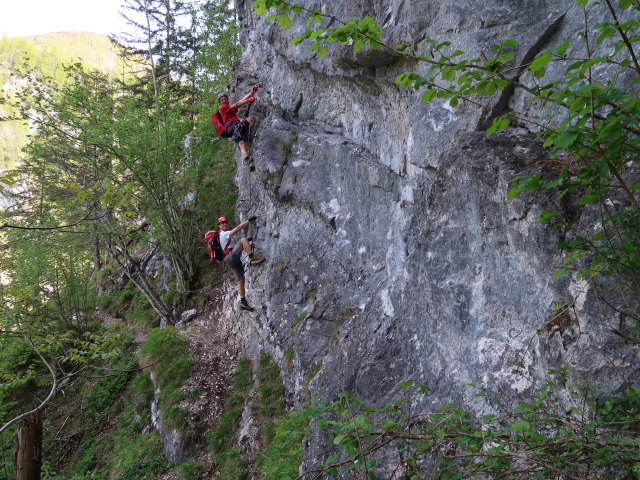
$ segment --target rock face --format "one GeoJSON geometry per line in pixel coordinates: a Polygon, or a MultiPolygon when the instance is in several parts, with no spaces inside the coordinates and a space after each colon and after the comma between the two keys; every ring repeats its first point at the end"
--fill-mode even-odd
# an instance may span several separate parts
{"type": "Polygon", "coordinates": [[[156,386],[156,378],[153,372],[151,372],[151,379],[154,386],[154,396],[151,403],[151,421],[154,428],[159,432],[163,446],[165,455],[168,461],[173,464],[179,463],[185,457],[183,442],[178,431],[171,428],[167,428],[163,425],[159,408],[159,400],[160,390],[156,386]]]}
{"type": "MultiPolygon", "coordinates": [[[[507,202],[510,178],[539,171],[548,155],[531,131],[518,127],[488,138],[483,132],[490,115],[488,111],[466,103],[454,109],[444,102],[423,104],[416,92],[402,92],[393,82],[398,73],[423,68],[379,50],[353,53],[350,47],[333,47],[326,58],[318,58],[304,47],[289,46],[290,39],[306,28],[300,19],[287,31],[251,12],[250,1],[237,0],[245,52],[235,74],[234,98],[241,97],[256,83],[263,85],[252,112],[259,121],[252,149],[257,171],[249,173],[247,166],[239,162],[238,183],[240,190],[237,221],[254,214],[260,217],[253,231],[258,251],[269,261],[247,271],[249,303],[263,307],[255,314],[242,313],[228,303],[227,335],[251,355],[266,349],[283,367],[283,380],[294,405],[317,393],[332,401],[340,390],[351,390],[366,401],[379,403],[394,398],[402,381],[413,378],[432,387],[423,409],[450,400],[483,407],[464,384],[482,379],[507,400],[530,392],[531,384],[510,372],[519,361],[534,379],[552,368],[570,366],[577,377],[595,382],[599,390],[610,391],[638,381],[638,347],[622,343],[611,331],[626,320],[597,301],[591,287],[575,279],[549,280],[564,259],[554,245],[561,235],[535,219],[544,208],[564,208],[551,196],[522,196],[507,202]],[[546,325],[557,302],[575,306],[562,329],[546,325]]],[[[327,3],[307,0],[302,5],[325,10],[340,18],[371,15],[386,29],[385,40],[390,44],[415,45],[424,38],[446,39],[470,55],[478,56],[504,38],[506,29],[517,31],[517,61],[527,61],[541,49],[554,46],[581,30],[582,14],[573,0],[500,0],[448,2],[432,0],[365,0],[327,3]]],[[[508,92],[489,99],[490,106],[509,105],[535,115],[522,95],[508,92]]],[[[583,212],[568,212],[578,223],[583,212]]]]}

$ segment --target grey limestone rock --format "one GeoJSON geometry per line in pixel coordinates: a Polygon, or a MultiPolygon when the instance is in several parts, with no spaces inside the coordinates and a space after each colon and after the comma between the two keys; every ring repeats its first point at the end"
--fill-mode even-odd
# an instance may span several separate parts
{"type": "Polygon", "coordinates": [[[184,323],[188,322],[197,316],[197,310],[195,309],[190,309],[181,313],[180,317],[180,321],[184,323]]]}
{"type": "MultiPolygon", "coordinates": [[[[346,47],[335,47],[325,59],[287,42],[305,27],[299,20],[287,31],[251,12],[249,0],[237,0],[245,53],[236,71],[233,89],[240,95],[257,81],[263,85],[252,111],[260,120],[251,151],[257,167],[253,174],[239,161],[239,219],[255,213],[260,216],[253,232],[258,250],[268,261],[246,273],[249,303],[259,307],[256,314],[241,314],[229,307],[225,323],[230,340],[253,356],[268,350],[283,368],[283,381],[294,406],[315,393],[331,402],[342,389],[354,392],[367,402],[380,403],[396,397],[401,381],[412,378],[432,387],[422,406],[425,410],[452,400],[483,409],[482,401],[462,385],[481,380],[507,400],[531,392],[532,384],[511,372],[520,361],[532,378],[541,378],[548,369],[570,365],[578,378],[591,381],[603,392],[638,383],[639,350],[611,332],[626,320],[600,304],[591,286],[570,276],[554,282],[549,277],[564,259],[554,244],[567,233],[553,230],[535,219],[542,209],[561,208],[578,223],[585,213],[550,196],[532,195],[506,201],[511,178],[543,171],[548,154],[532,131],[517,127],[488,138],[482,131],[491,114],[473,105],[422,104],[414,92],[402,92],[393,82],[397,74],[417,66],[384,51],[366,51],[356,54],[346,47]],[[557,329],[546,325],[556,301],[576,305],[570,324],[557,329]],[[294,351],[285,370],[285,351],[294,351]]],[[[425,38],[446,38],[470,55],[480,55],[505,36],[504,29],[516,30],[518,62],[530,59],[541,48],[550,48],[581,29],[581,20],[573,0],[464,1],[368,0],[330,3],[308,0],[303,5],[332,11],[338,18],[371,15],[386,29],[385,40],[391,44],[413,45],[425,38]]],[[[510,92],[492,97],[493,105],[512,105],[531,115],[537,114],[522,94],[510,92]]]]}

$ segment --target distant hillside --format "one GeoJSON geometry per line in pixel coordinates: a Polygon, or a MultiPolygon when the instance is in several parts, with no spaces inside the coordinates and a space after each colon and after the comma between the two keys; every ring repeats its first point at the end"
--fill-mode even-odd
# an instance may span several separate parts
{"type": "MultiPolygon", "coordinates": [[[[57,78],[61,78],[63,65],[80,61],[88,67],[117,74],[129,71],[117,54],[117,50],[107,36],[85,32],[58,32],[26,37],[0,37],[0,87],[4,95],[10,95],[17,85],[11,75],[20,69],[25,62],[38,72],[57,78]]],[[[19,161],[20,153],[28,132],[26,125],[13,121],[0,122],[0,170],[10,168],[19,161]]],[[[0,115],[8,113],[0,108],[0,115]]]]}
{"type": "Polygon", "coordinates": [[[74,62],[79,60],[88,65],[103,71],[118,72],[122,64],[112,43],[107,36],[86,32],[58,32],[34,36],[24,37],[7,37],[0,39],[0,74],[15,70],[26,56],[30,59],[29,63],[45,73],[52,74],[58,70],[61,64],[74,62]]]}

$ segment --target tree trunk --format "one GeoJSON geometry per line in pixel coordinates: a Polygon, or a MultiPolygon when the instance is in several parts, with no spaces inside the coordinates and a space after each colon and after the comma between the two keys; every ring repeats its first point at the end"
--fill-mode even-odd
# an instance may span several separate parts
{"type": "Polygon", "coordinates": [[[38,410],[37,412],[23,419],[19,426],[16,438],[15,447],[16,480],[40,480],[41,470],[42,436],[42,413],[38,410]]]}

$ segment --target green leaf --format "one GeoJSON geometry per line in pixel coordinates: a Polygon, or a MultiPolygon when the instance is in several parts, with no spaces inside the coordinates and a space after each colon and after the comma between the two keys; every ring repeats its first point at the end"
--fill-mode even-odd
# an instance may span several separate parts
{"type": "Polygon", "coordinates": [[[530,423],[525,421],[519,421],[509,427],[511,430],[521,432],[530,431],[532,428],[530,423]]]}
{"type": "Polygon", "coordinates": [[[292,23],[291,20],[287,14],[283,12],[279,14],[277,18],[279,26],[284,29],[290,27],[292,23]]]}
{"type": "Polygon", "coordinates": [[[347,436],[342,434],[337,436],[336,436],[333,441],[333,444],[336,445],[340,444],[346,437],[347,436]]]}
{"type": "Polygon", "coordinates": [[[568,129],[553,139],[553,144],[557,147],[563,149],[568,149],[574,145],[579,135],[579,131],[576,129],[568,129]]]}
{"type": "Polygon", "coordinates": [[[629,8],[633,3],[633,0],[620,0],[619,4],[619,8],[625,10],[629,8]]]}
{"type": "Polygon", "coordinates": [[[455,80],[456,76],[456,70],[452,67],[445,67],[442,71],[441,75],[443,79],[450,82],[455,80]]]}
{"type": "Polygon", "coordinates": [[[520,184],[510,190],[507,195],[507,200],[512,200],[516,198],[526,187],[524,184],[520,184]]]}
{"type": "Polygon", "coordinates": [[[544,52],[536,57],[529,68],[529,70],[532,74],[538,78],[542,77],[545,72],[545,66],[549,63],[552,58],[552,54],[548,52],[544,52]]]}
{"type": "Polygon", "coordinates": [[[266,14],[267,12],[267,8],[264,0],[257,0],[252,3],[252,7],[256,10],[256,14],[261,16],[266,14]]]}
{"type": "Polygon", "coordinates": [[[0,177],[0,183],[1,183],[8,186],[8,187],[12,187],[16,183],[16,179],[15,174],[6,174],[0,177]]]}
{"type": "Polygon", "coordinates": [[[538,222],[543,223],[548,221],[560,215],[560,213],[546,210],[543,210],[538,216],[538,222]]]}
{"type": "Polygon", "coordinates": [[[609,164],[610,163],[605,160],[596,163],[595,168],[598,177],[604,177],[608,175],[609,171],[609,164]]]}
{"type": "Polygon", "coordinates": [[[572,272],[573,270],[569,268],[564,267],[559,269],[551,275],[551,279],[558,279],[572,272]]]}
{"type": "Polygon", "coordinates": [[[488,136],[490,136],[497,131],[501,131],[509,127],[510,123],[510,116],[505,115],[494,118],[492,124],[486,132],[488,136]]]}
{"type": "Polygon", "coordinates": [[[555,49],[556,54],[560,56],[564,56],[570,44],[570,40],[569,39],[565,39],[565,41],[555,49]]]}
{"type": "Polygon", "coordinates": [[[421,98],[423,103],[427,103],[434,99],[437,95],[437,91],[435,88],[431,88],[422,94],[421,98]]]}

